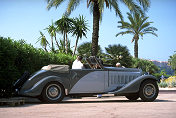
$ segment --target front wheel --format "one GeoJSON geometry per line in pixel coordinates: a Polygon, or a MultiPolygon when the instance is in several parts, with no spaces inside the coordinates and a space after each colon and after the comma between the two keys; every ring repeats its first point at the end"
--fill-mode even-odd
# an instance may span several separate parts
{"type": "Polygon", "coordinates": [[[149,102],[153,101],[157,98],[159,91],[158,86],[156,82],[157,81],[151,80],[147,80],[143,82],[140,88],[139,95],[142,100],[142,101],[149,102]]]}
{"type": "Polygon", "coordinates": [[[47,84],[46,85],[43,90],[41,95],[40,100],[44,102],[55,103],[62,101],[65,95],[64,91],[64,87],[59,83],[57,82],[50,82],[47,84]]]}

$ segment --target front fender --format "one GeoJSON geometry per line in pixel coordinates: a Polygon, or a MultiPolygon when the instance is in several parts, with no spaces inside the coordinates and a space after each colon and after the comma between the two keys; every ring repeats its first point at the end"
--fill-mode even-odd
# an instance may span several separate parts
{"type": "Polygon", "coordinates": [[[43,89],[46,84],[52,81],[55,81],[60,83],[65,87],[63,88],[68,88],[69,85],[65,84],[68,82],[64,82],[61,78],[62,77],[54,76],[49,76],[45,77],[39,81],[35,83],[32,87],[32,88],[25,90],[21,89],[19,94],[22,95],[29,96],[33,96],[33,97],[41,95],[41,93],[43,89]]]}
{"type": "Polygon", "coordinates": [[[120,89],[112,93],[114,94],[121,95],[121,94],[132,93],[137,93],[139,91],[141,83],[146,80],[149,79],[151,79],[155,81],[158,81],[157,78],[151,75],[144,75],[140,76],[130,82],[120,89]]]}

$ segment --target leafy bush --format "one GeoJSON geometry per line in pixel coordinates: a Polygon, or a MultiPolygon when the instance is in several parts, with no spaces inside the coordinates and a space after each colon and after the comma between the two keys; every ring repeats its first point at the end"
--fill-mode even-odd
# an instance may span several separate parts
{"type": "Polygon", "coordinates": [[[155,73],[153,74],[156,78],[161,79],[162,76],[164,76],[164,78],[169,78],[171,76],[165,73],[167,72],[165,70],[161,70],[160,73],[155,73]]]}
{"type": "Polygon", "coordinates": [[[19,71],[15,65],[16,55],[17,55],[17,51],[13,44],[13,41],[8,38],[9,39],[5,39],[1,37],[0,38],[0,56],[1,54],[0,59],[0,92],[3,92],[3,95],[9,94],[10,91],[12,86],[11,86],[13,81],[16,79],[13,79],[20,76],[19,71]],[[8,91],[7,89],[8,87],[8,91]]]}
{"type": "Polygon", "coordinates": [[[176,86],[176,76],[172,76],[168,78],[163,81],[166,82],[168,85],[168,87],[176,87],[175,84],[176,86]]]}
{"type": "MultiPolygon", "coordinates": [[[[77,49],[78,55],[81,55],[85,57],[88,57],[92,55],[91,50],[92,52],[91,48],[92,50],[92,43],[90,42],[86,42],[82,43],[81,45],[79,45],[77,49]]],[[[102,52],[102,50],[99,44],[98,49],[98,54],[97,55],[98,57],[101,56],[102,52]]]]}
{"type": "Polygon", "coordinates": [[[13,39],[0,37],[0,82],[0,97],[5,96],[7,96],[3,93],[2,95],[2,92],[6,92],[8,96],[9,93],[7,91],[11,92],[12,85],[26,70],[32,73],[40,69],[44,66],[50,64],[60,64],[71,65],[74,60],[74,59],[72,56],[60,53],[57,54],[45,52],[44,50],[35,48],[31,45],[30,44],[26,44],[24,40],[15,41],[11,40],[13,39]]]}
{"type": "Polygon", "coordinates": [[[171,56],[170,55],[170,59],[168,59],[169,63],[174,71],[175,71],[175,76],[176,74],[176,54],[175,54],[171,56]]]}
{"type": "Polygon", "coordinates": [[[132,57],[129,52],[128,48],[125,46],[123,46],[119,44],[117,45],[108,45],[108,47],[105,47],[106,53],[108,53],[104,56],[106,57],[103,59],[107,61],[105,63],[115,66],[117,62],[118,63],[119,63],[123,66],[127,67],[131,67],[132,63],[132,57]]]}
{"type": "Polygon", "coordinates": [[[171,88],[176,87],[176,76],[172,76],[168,78],[163,80],[160,80],[159,86],[161,87],[165,87],[163,88],[167,87],[171,88]]]}
{"type": "Polygon", "coordinates": [[[142,69],[143,72],[148,72],[149,74],[153,74],[159,70],[159,68],[151,61],[142,59],[134,58],[133,59],[133,63],[132,67],[134,68],[138,68],[142,69]]]}
{"type": "Polygon", "coordinates": [[[159,85],[159,87],[164,88],[168,87],[168,84],[165,82],[161,82],[157,85],[159,85]]]}

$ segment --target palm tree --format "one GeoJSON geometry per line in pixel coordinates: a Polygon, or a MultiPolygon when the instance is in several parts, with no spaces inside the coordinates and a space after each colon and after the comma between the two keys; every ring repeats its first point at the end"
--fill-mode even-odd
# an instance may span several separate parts
{"type": "Polygon", "coordinates": [[[56,38],[56,29],[52,20],[52,24],[48,26],[45,30],[47,30],[49,34],[51,37],[51,42],[52,46],[51,49],[54,53],[54,45],[53,38],[54,36],[57,47],[59,47],[59,44],[56,38]]]}
{"type": "Polygon", "coordinates": [[[65,16],[63,16],[63,17],[55,22],[55,23],[57,27],[56,26],[57,30],[57,31],[61,32],[63,35],[63,40],[64,38],[63,47],[64,45],[63,49],[64,47],[63,51],[67,53],[68,53],[68,47],[67,49],[68,45],[67,47],[68,43],[68,37],[67,39],[68,35],[67,37],[68,33],[72,30],[71,29],[73,22],[73,20],[72,19],[65,16]]]}
{"type": "Polygon", "coordinates": [[[75,47],[73,54],[74,57],[77,48],[78,40],[83,38],[81,37],[84,36],[87,38],[86,36],[87,30],[89,30],[87,26],[87,22],[83,16],[79,16],[79,18],[75,18],[73,24],[74,24],[72,28],[72,32],[73,36],[75,35],[77,37],[75,47]]]}
{"type": "MultiPolygon", "coordinates": [[[[117,17],[118,15],[122,20],[123,18],[121,12],[119,8],[119,1],[117,0],[87,0],[87,8],[88,6],[91,10],[93,14],[93,25],[92,42],[92,55],[95,56],[96,56],[98,51],[98,47],[99,29],[99,22],[100,22],[105,5],[106,5],[106,8],[113,9],[115,12],[117,17]]],[[[135,3],[135,0],[120,0],[120,2],[124,3],[131,11],[140,12],[142,13],[142,9],[135,3]]],[[[68,15],[79,5],[82,0],[68,0],[68,2],[67,9],[65,14],[68,15]]],[[[50,9],[50,8],[55,6],[56,8],[62,3],[67,0],[47,0],[48,3],[47,8],[50,9]]],[[[146,11],[149,6],[150,6],[150,4],[149,0],[136,0],[146,11]]]]}
{"type": "Polygon", "coordinates": [[[117,62],[122,63],[120,64],[126,67],[131,67],[132,65],[132,57],[129,52],[128,48],[125,46],[123,46],[119,44],[117,45],[108,45],[108,47],[105,47],[106,52],[107,54],[105,58],[107,59],[104,59],[108,61],[105,63],[112,64],[114,66],[115,66],[117,62]]]}
{"type": "Polygon", "coordinates": [[[133,38],[131,42],[135,42],[134,45],[134,54],[135,58],[138,58],[138,43],[139,37],[140,35],[143,39],[143,35],[147,34],[151,34],[156,36],[158,35],[154,32],[157,31],[157,28],[149,26],[154,22],[147,22],[147,19],[150,17],[146,17],[137,13],[132,14],[128,13],[126,14],[128,14],[128,18],[130,22],[119,21],[118,23],[120,23],[120,26],[118,26],[119,28],[127,30],[125,31],[119,32],[119,33],[115,35],[117,36],[127,34],[132,34],[133,36],[133,38]]]}
{"type": "MultiPolygon", "coordinates": [[[[85,57],[86,56],[87,57],[91,56],[91,51],[92,43],[90,42],[86,42],[82,43],[82,44],[78,46],[77,50],[79,55],[83,55],[85,57]]],[[[98,53],[97,55],[99,58],[102,54],[102,50],[99,44],[98,49],[98,53]]]]}
{"type": "Polygon", "coordinates": [[[40,35],[41,35],[38,39],[38,41],[36,43],[40,41],[40,44],[44,49],[47,53],[48,52],[46,46],[47,48],[48,43],[49,44],[47,40],[46,39],[46,38],[42,32],[40,30],[40,35]]]}
{"type": "Polygon", "coordinates": [[[175,71],[175,76],[176,74],[176,54],[175,54],[171,56],[170,57],[168,60],[169,64],[174,71],[175,71]]]}
{"type": "MultiPolygon", "coordinates": [[[[60,39],[60,41],[59,50],[56,50],[56,52],[59,52],[64,53],[64,50],[62,49],[66,48],[64,46],[64,40],[60,39]]],[[[72,51],[70,45],[70,40],[68,40],[68,46],[67,44],[68,53],[66,53],[72,55],[73,52],[72,51]]]]}

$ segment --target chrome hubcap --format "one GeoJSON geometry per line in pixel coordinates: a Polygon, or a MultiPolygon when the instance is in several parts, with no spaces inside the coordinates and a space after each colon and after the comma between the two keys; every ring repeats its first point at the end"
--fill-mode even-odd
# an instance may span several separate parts
{"type": "Polygon", "coordinates": [[[156,93],[156,89],[154,85],[150,83],[145,85],[143,90],[144,96],[148,98],[152,98],[156,93]]]}
{"type": "Polygon", "coordinates": [[[52,97],[56,97],[58,94],[58,89],[55,87],[50,87],[48,90],[48,94],[52,97]]]}
{"type": "Polygon", "coordinates": [[[60,98],[61,96],[61,90],[60,86],[59,86],[56,84],[50,84],[46,89],[46,95],[49,99],[54,100],[56,100],[60,98]]]}

